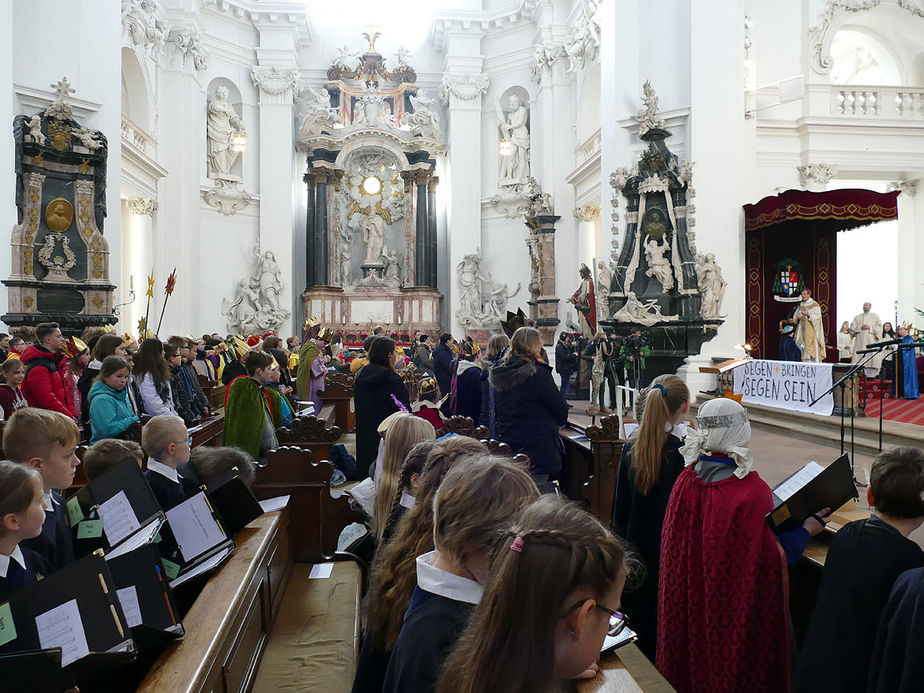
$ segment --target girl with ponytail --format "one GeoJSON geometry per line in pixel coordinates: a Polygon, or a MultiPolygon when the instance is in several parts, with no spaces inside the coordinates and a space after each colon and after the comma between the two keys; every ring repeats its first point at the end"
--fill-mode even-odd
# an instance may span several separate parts
{"type": "Polygon", "coordinates": [[[620,609],[620,597],[626,574],[622,545],[597,520],[576,505],[547,494],[526,507],[511,531],[498,545],[491,576],[470,623],[443,669],[437,689],[438,693],[482,693],[489,690],[510,693],[542,693],[560,688],[562,680],[595,675],[597,660],[606,635],[619,633],[626,623],[620,609]]]}
{"type": "Polygon", "coordinates": [[[612,530],[634,547],[646,568],[647,575],[641,584],[625,594],[623,604],[639,637],[638,646],[649,659],[654,660],[657,640],[657,614],[661,531],[670,494],[676,480],[684,469],[684,460],[679,450],[683,443],[677,427],[689,412],[689,389],[680,377],[668,374],[656,377],[643,393],[645,404],[640,425],[624,446],[618,470],[613,507],[612,530]]]}

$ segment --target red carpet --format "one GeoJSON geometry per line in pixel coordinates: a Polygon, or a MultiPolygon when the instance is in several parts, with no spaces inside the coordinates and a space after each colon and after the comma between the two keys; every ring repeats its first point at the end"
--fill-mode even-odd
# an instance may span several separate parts
{"type": "MultiPolygon", "coordinates": [[[[898,399],[883,399],[883,419],[888,420],[919,425],[924,425],[924,397],[916,400],[898,399]]],[[[866,399],[865,414],[867,418],[879,418],[879,399],[866,399]]]]}

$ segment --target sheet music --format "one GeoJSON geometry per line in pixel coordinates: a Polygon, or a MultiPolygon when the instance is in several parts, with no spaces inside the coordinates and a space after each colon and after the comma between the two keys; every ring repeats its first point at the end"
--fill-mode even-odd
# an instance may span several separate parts
{"type": "Polygon", "coordinates": [[[142,624],[142,617],[136,589],[135,585],[116,590],[118,598],[121,604],[128,626],[131,628],[142,624]]]}
{"type": "Polygon", "coordinates": [[[112,497],[98,506],[98,511],[100,518],[103,522],[103,526],[109,546],[114,546],[141,527],[140,523],[124,491],[120,491],[112,497]]]}
{"type": "Polygon", "coordinates": [[[375,482],[370,478],[368,478],[357,484],[347,492],[367,515],[372,516],[375,494],[375,482]]]}
{"type": "Polygon", "coordinates": [[[217,566],[224,561],[233,550],[233,546],[226,549],[216,554],[210,558],[204,561],[187,572],[180,575],[169,583],[174,588],[195,577],[217,566]]]}
{"type": "Polygon", "coordinates": [[[780,502],[784,502],[818,475],[825,469],[813,461],[810,462],[788,479],[773,489],[773,493],[780,502]]]}
{"type": "Polygon", "coordinates": [[[184,561],[189,561],[213,548],[226,540],[226,536],[214,518],[204,493],[199,493],[166,512],[167,519],[179,546],[184,561]]]}
{"type": "Polygon", "coordinates": [[[158,517],[117,547],[105,555],[106,560],[112,559],[130,552],[136,549],[151,543],[154,539],[163,523],[163,518],[158,517]]]}
{"type": "Polygon", "coordinates": [[[260,501],[260,505],[264,513],[272,512],[281,510],[286,507],[290,499],[290,495],[284,495],[260,501]]]}
{"type": "Polygon", "coordinates": [[[637,635],[630,627],[625,627],[620,633],[615,636],[611,636],[607,635],[600,652],[605,652],[614,650],[624,645],[637,639],[637,635]]]}
{"type": "Polygon", "coordinates": [[[45,648],[60,647],[62,651],[62,668],[90,653],[83,624],[80,615],[76,598],[48,611],[36,616],[35,620],[41,647],[45,648]]]}

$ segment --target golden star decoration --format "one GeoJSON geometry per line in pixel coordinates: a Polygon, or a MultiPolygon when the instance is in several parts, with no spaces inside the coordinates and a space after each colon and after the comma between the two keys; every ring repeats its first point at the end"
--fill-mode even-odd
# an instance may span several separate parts
{"type": "Polygon", "coordinates": [[[155,283],[154,273],[152,269],[151,275],[147,278],[148,286],[146,293],[146,296],[153,298],[153,295],[155,283]]]}
{"type": "Polygon", "coordinates": [[[725,394],[721,397],[731,399],[741,404],[742,402],[743,394],[739,394],[737,395],[733,393],[731,389],[726,389],[725,394]]]}

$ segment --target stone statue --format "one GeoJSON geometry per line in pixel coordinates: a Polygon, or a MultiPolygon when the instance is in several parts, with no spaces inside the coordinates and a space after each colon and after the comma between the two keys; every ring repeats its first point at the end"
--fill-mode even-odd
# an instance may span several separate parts
{"type": "Polygon", "coordinates": [[[347,63],[359,61],[361,57],[361,52],[350,48],[349,44],[346,44],[342,47],[337,47],[337,55],[332,60],[332,65],[348,66],[347,63]]]}
{"type": "Polygon", "coordinates": [[[351,239],[345,234],[341,234],[338,242],[337,265],[339,271],[338,278],[338,282],[341,287],[345,287],[350,285],[352,278],[352,256],[351,239]]]}
{"type": "Polygon", "coordinates": [[[413,113],[405,114],[404,121],[411,129],[426,139],[441,139],[440,126],[440,117],[435,107],[435,98],[425,96],[424,90],[420,90],[417,95],[409,95],[409,100],[413,107],[413,113]]]}
{"type": "Polygon", "coordinates": [[[84,126],[82,126],[73,132],[73,135],[80,140],[84,147],[93,151],[95,151],[103,147],[102,143],[98,138],[99,132],[91,130],[84,126]]]}
{"type": "Polygon", "coordinates": [[[501,139],[509,142],[513,149],[512,155],[507,156],[501,156],[499,180],[499,186],[508,186],[524,183],[530,175],[530,133],[528,127],[529,112],[518,96],[513,94],[508,97],[506,113],[499,101],[497,105],[497,112],[501,139]]]}
{"type": "Polygon", "coordinates": [[[361,228],[364,243],[366,244],[366,251],[363,265],[382,266],[382,256],[385,240],[385,227],[384,220],[376,214],[370,214],[363,222],[361,228]]]}
{"type": "Polygon", "coordinates": [[[239,153],[232,148],[232,140],[235,134],[244,132],[244,126],[238,114],[228,100],[229,90],[224,86],[220,86],[216,89],[215,98],[209,103],[208,110],[207,135],[208,143],[208,160],[209,176],[213,178],[226,178],[239,153]]]}
{"type": "Polygon", "coordinates": [[[396,288],[401,285],[399,260],[395,251],[388,252],[387,249],[383,252],[382,261],[385,266],[383,277],[385,283],[396,288]]]}
{"type": "Polygon", "coordinates": [[[627,293],[626,304],[613,315],[613,319],[619,322],[637,323],[646,326],[651,326],[660,322],[675,321],[679,319],[679,315],[663,316],[656,299],[651,299],[645,303],[641,302],[633,291],[627,293]]]}
{"type": "Polygon", "coordinates": [[[44,145],[46,142],[46,137],[41,130],[41,116],[37,114],[25,122],[29,129],[29,133],[33,140],[40,145],[44,145]]]}
{"type": "Polygon", "coordinates": [[[496,327],[506,315],[507,300],[518,292],[520,287],[519,283],[513,293],[508,293],[508,285],[500,283],[495,283],[490,274],[483,270],[481,253],[477,248],[474,253],[465,255],[457,267],[457,272],[459,291],[459,307],[456,311],[456,317],[465,327],[496,327]],[[486,295],[487,301],[483,300],[486,295]]]}
{"type": "Polygon", "coordinates": [[[292,313],[280,307],[279,296],[283,288],[281,271],[272,252],[261,253],[256,247],[253,252],[254,268],[250,277],[239,281],[230,302],[224,298],[222,302],[222,313],[228,322],[228,328],[233,331],[243,333],[260,332],[278,327],[292,313]]]}
{"type": "Polygon", "coordinates": [[[410,66],[411,53],[404,47],[400,46],[397,51],[397,61],[399,66],[410,66]]]}
{"type": "Polygon", "coordinates": [[[581,278],[581,283],[578,288],[568,300],[575,306],[578,316],[578,322],[584,337],[590,339],[596,334],[597,326],[596,294],[590,268],[582,263],[579,273],[581,278]]]}
{"type": "Polygon", "coordinates": [[[612,273],[610,269],[604,261],[600,260],[597,263],[597,280],[596,284],[597,300],[597,307],[600,318],[605,319],[609,317],[610,312],[608,300],[612,278],[612,273]]]}
{"type": "Polygon", "coordinates": [[[665,293],[675,286],[670,261],[665,255],[670,252],[671,247],[666,238],[662,244],[650,236],[646,236],[645,249],[645,256],[649,267],[644,274],[649,277],[653,277],[660,282],[665,293]]]}
{"type": "Polygon", "coordinates": [[[358,118],[354,116],[354,124],[363,124],[371,126],[380,126],[393,125],[394,121],[386,103],[376,87],[372,86],[365,86],[363,95],[359,99],[358,118]]]}
{"type": "Polygon", "coordinates": [[[698,287],[702,297],[701,314],[703,320],[720,319],[719,311],[727,283],[723,279],[720,267],[716,264],[714,253],[707,253],[704,258],[700,255],[697,267],[698,287]]]}
{"type": "Polygon", "coordinates": [[[147,51],[151,58],[156,59],[167,37],[167,29],[155,16],[156,5],[154,0],[122,0],[121,18],[123,27],[135,48],[142,52],[147,51]]]}

